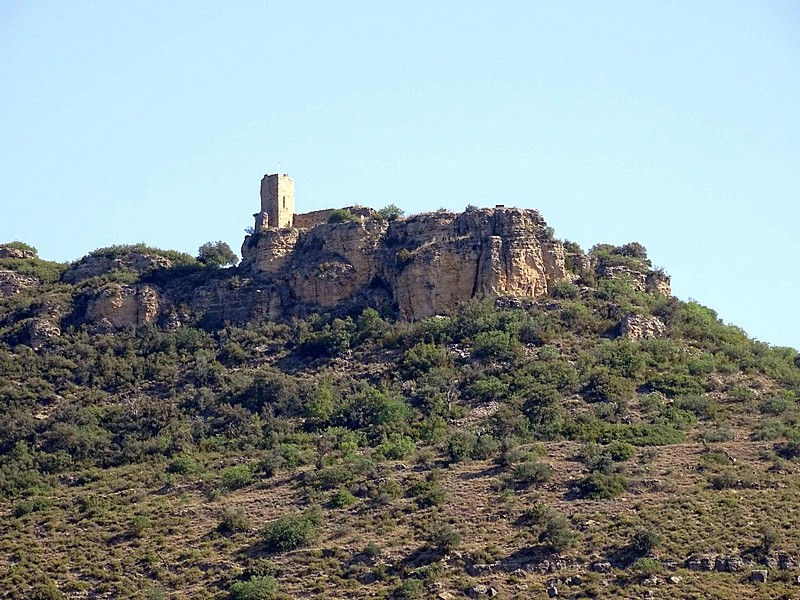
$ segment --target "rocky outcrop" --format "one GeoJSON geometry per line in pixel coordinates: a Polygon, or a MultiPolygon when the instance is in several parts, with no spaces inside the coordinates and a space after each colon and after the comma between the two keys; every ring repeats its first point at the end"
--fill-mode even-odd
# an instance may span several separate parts
{"type": "Polygon", "coordinates": [[[656,295],[660,294],[668,296],[671,296],[671,277],[662,270],[651,270],[645,269],[641,270],[633,269],[624,265],[605,265],[598,267],[597,272],[598,277],[608,279],[613,279],[624,278],[628,279],[637,291],[644,292],[656,295]]]}
{"type": "Polygon", "coordinates": [[[89,255],[81,259],[71,266],[64,274],[62,278],[64,282],[73,284],[97,276],[103,275],[119,269],[130,270],[141,274],[157,268],[168,268],[172,266],[172,262],[166,257],[135,252],[118,256],[89,255]]]}
{"type": "Polygon", "coordinates": [[[6,297],[14,295],[26,289],[35,287],[39,285],[39,280],[33,277],[28,276],[9,270],[0,270],[0,297],[6,297]]]}
{"type": "Polygon", "coordinates": [[[663,337],[667,333],[667,328],[664,322],[656,316],[633,314],[629,314],[622,319],[619,326],[620,336],[630,340],[651,339],[663,337]]]}
{"type": "Polygon", "coordinates": [[[283,267],[286,259],[295,248],[300,232],[296,229],[264,229],[262,234],[250,235],[246,237],[242,247],[243,263],[242,268],[259,273],[275,273],[283,267]]]}
{"type": "Polygon", "coordinates": [[[118,329],[130,326],[140,325],[155,321],[159,316],[161,305],[158,292],[152,287],[148,285],[134,285],[108,284],[89,300],[86,315],[87,319],[102,328],[109,329],[118,329]]]}
{"type": "Polygon", "coordinates": [[[303,303],[327,308],[331,308],[364,293],[374,279],[385,274],[383,259],[383,242],[388,225],[385,221],[361,219],[355,221],[333,224],[324,224],[310,230],[301,237],[288,265],[288,282],[293,298],[303,303]]]}
{"type": "Polygon", "coordinates": [[[318,225],[308,230],[268,230],[248,237],[242,248],[243,259],[241,269],[246,274],[286,288],[288,298],[270,296],[270,302],[280,302],[285,313],[303,306],[330,309],[357,303],[374,304],[388,303],[396,307],[401,318],[412,320],[453,310],[461,303],[476,296],[512,296],[533,298],[547,294],[555,282],[566,277],[563,246],[549,234],[546,224],[537,211],[511,208],[469,210],[461,214],[440,211],[389,222],[364,215],[350,222],[318,225]]]}
{"type": "Polygon", "coordinates": [[[28,345],[32,348],[36,350],[44,346],[51,340],[61,335],[61,329],[56,323],[50,320],[36,317],[29,320],[25,327],[25,332],[28,345]]]}
{"type": "Polygon", "coordinates": [[[37,257],[35,252],[16,247],[3,244],[4,245],[0,245],[0,259],[32,259],[37,257]]]}

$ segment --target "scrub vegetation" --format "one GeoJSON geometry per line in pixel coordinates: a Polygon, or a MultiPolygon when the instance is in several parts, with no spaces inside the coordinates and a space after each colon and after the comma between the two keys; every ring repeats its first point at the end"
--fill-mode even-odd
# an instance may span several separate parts
{"type": "MultiPolygon", "coordinates": [[[[288,323],[263,322],[213,329],[185,326],[170,330],[143,325],[110,333],[71,323],[38,351],[21,342],[24,314],[40,304],[67,305],[108,275],[71,285],[58,280],[66,266],[28,258],[0,260],[0,267],[39,278],[41,285],[0,299],[0,586],[9,598],[131,597],[256,598],[428,598],[446,592],[458,599],[485,585],[508,598],[540,597],[552,585],[565,597],[640,597],[655,587],[661,597],[775,598],[797,596],[800,511],[800,369],[796,351],[753,340],[698,303],[640,291],[630,280],[576,272],[574,282],[561,283],[546,297],[520,308],[501,300],[472,300],[455,312],[410,323],[396,321],[390,311],[365,308],[357,314],[318,314],[288,323]],[[641,340],[620,336],[619,324],[626,315],[656,317],[666,326],[663,335],[641,340]],[[750,583],[753,569],[768,570],[768,585],[750,583]]],[[[637,269],[651,266],[642,245],[594,247],[595,263],[637,269]]],[[[224,256],[205,267],[183,256],[186,267],[211,269],[230,260],[224,256]]]]}

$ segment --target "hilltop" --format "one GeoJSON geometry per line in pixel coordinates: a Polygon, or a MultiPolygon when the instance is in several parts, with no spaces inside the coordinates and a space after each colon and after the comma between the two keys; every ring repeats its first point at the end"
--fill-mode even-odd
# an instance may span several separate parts
{"type": "Polygon", "coordinates": [[[42,260],[33,247],[17,242],[0,246],[0,435],[1,585],[9,598],[267,598],[660,597],[777,598],[797,595],[800,427],[798,351],[752,340],[738,327],[723,324],[711,308],[672,297],[668,275],[653,265],[643,244],[598,244],[586,251],[556,237],[537,211],[505,207],[412,215],[355,207],[295,216],[286,178],[262,182],[262,207],[236,268],[142,245],[102,248],[67,266],[42,260]]]}

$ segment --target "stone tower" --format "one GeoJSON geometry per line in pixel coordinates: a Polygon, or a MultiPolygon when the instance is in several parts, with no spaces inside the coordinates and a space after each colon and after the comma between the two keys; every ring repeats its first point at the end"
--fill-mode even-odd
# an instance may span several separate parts
{"type": "Polygon", "coordinates": [[[284,228],[292,228],[295,206],[294,181],[286,174],[277,174],[265,175],[261,182],[261,214],[257,216],[257,230],[267,227],[284,228]],[[261,216],[261,222],[258,221],[261,216]]]}

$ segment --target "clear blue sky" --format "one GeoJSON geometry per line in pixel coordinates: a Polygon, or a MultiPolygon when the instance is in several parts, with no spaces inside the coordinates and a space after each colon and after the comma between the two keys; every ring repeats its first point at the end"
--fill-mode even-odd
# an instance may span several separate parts
{"type": "Polygon", "coordinates": [[[500,203],[539,209],[559,236],[582,244],[642,242],[653,260],[672,274],[675,295],[700,301],[763,342],[800,347],[800,247],[800,5],[797,1],[709,2],[469,2],[198,2],[1,0],[0,11],[0,241],[21,240],[35,245],[45,259],[73,260],[100,246],[140,242],[194,253],[205,240],[225,240],[237,251],[258,204],[260,177],[281,168],[296,180],[298,211],[360,203],[380,207],[394,202],[408,212],[500,203]]]}

